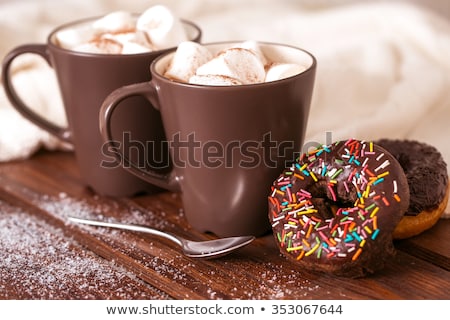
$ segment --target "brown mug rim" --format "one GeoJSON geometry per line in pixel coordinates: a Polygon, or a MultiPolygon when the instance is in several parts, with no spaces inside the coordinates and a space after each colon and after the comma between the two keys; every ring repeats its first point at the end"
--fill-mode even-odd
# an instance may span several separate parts
{"type": "MultiPolygon", "coordinates": [[[[158,50],[139,53],[127,54],[120,54],[98,53],[93,53],[77,51],[61,47],[54,43],[54,39],[56,34],[62,30],[70,27],[96,20],[101,19],[105,15],[99,15],[80,19],[64,23],[53,29],[47,37],[47,46],[51,47],[53,50],[71,54],[72,55],[87,57],[133,57],[151,55],[157,54],[158,55],[169,50],[175,50],[177,47],[171,47],[158,50]]],[[[183,19],[179,19],[183,24],[192,27],[196,32],[195,36],[188,41],[199,41],[202,35],[202,31],[200,27],[195,23],[189,20],[183,19]]],[[[133,16],[139,16],[140,14],[136,13],[132,13],[133,16]]]]}
{"type": "MultiPolygon", "coordinates": [[[[151,64],[149,68],[153,78],[158,78],[158,80],[175,85],[199,89],[210,90],[217,90],[218,88],[221,90],[241,90],[257,87],[272,86],[276,83],[290,81],[294,78],[302,76],[315,70],[317,66],[317,60],[312,53],[302,48],[293,45],[281,43],[265,41],[255,41],[259,44],[286,47],[300,51],[301,51],[311,58],[312,62],[304,71],[289,77],[274,81],[265,82],[249,84],[231,85],[212,85],[194,84],[176,80],[168,78],[156,70],[156,64],[161,60],[176,51],[175,47],[157,57],[151,64]]],[[[233,40],[229,41],[219,41],[215,42],[201,43],[202,46],[234,44],[246,41],[247,40],[233,40]]]]}

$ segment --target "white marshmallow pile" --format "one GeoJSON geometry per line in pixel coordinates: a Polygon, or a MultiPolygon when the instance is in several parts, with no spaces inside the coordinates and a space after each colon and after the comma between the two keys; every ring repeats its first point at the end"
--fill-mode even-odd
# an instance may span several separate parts
{"type": "Polygon", "coordinates": [[[289,77],[302,72],[306,69],[304,66],[292,63],[287,63],[274,61],[270,61],[266,58],[257,42],[253,41],[246,41],[226,49],[215,55],[206,47],[194,42],[188,41],[180,43],[164,75],[169,78],[175,80],[194,84],[222,86],[254,84],[279,80],[289,77]]]}
{"type": "Polygon", "coordinates": [[[113,12],[88,25],[84,25],[59,31],[56,35],[58,45],[66,49],[82,52],[90,53],[113,54],[135,54],[165,49],[171,47],[175,47],[180,43],[188,40],[187,36],[180,19],[174,16],[172,12],[166,7],[162,5],[156,5],[151,7],[144,12],[137,18],[130,13],[125,11],[119,11],[113,12]]]}

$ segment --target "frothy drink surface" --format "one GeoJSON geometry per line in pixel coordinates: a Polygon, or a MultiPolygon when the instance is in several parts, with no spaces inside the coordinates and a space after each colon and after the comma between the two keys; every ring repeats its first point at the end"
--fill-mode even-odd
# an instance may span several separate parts
{"type": "Polygon", "coordinates": [[[139,16],[137,16],[125,11],[119,11],[113,12],[93,22],[81,24],[76,26],[59,31],[56,35],[55,40],[56,44],[63,48],[81,52],[107,54],[135,54],[155,51],[177,46],[180,43],[189,39],[180,19],[174,15],[167,7],[160,5],[155,5],[148,9],[139,16]]]}
{"type": "Polygon", "coordinates": [[[168,78],[178,81],[194,84],[220,86],[255,84],[279,80],[296,75],[307,69],[306,65],[293,62],[287,62],[282,59],[272,58],[267,58],[257,41],[247,41],[230,46],[214,54],[208,47],[191,41],[181,42],[174,54],[164,74],[168,78]]]}

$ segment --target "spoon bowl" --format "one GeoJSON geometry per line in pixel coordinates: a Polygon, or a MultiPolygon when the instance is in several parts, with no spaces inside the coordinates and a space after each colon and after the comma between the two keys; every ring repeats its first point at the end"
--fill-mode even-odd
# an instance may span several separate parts
{"type": "Polygon", "coordinates": [[[82,224],[96,226],[113,228],[146,233],[158,236],[169,240],[181,247],[183,254],[189,257],[196,258],[215,258],[223,256],[232,252],[252,242],[256,238],[253,236],[239,236],[215,239],[216,240],[196,241],[188,240],[174,234],[139,225],[107,222],[73,217],[67,218],[72,222],[82,224]]]}

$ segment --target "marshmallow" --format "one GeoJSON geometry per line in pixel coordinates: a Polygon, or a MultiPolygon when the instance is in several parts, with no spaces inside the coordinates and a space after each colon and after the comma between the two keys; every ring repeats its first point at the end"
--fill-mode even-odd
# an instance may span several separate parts
{"type": "Polygon", "coordinates": [[[93,23],[93,28],[97,34],[106,33],[120,33],[127,32],[135,30],[136,22],[131,13],[124,11],[118,11],[108,14],[100,19],[99,19],[93,23]]]}
{"type": "Polygon", "coordinates": [[[205,47],[197,43],[190,41],[186,41],[181,43],[180,43],[170,63],[168,68],[165,73],[165,76],[172,79],[181,81],[188,82],[191,77],[195,74],[196,70],[199,66],[204,64],[213,58],[212,53],[205,47]]]}
{"type": "Polygon", "coordinates": [[[293,76],[302,72],[307,69],[305,67],[297,64],[289,63],[273,63],[269,68],[266,73],[265,82],[274,81],[286,78],[293,76]]]}
{"type": "Polygon", "coordinates": [[[238,80],[230,77],[219,75],[194,75],[189,79],[189,83],[203,85],[220,86],[241,85],[242,83],[238,80]]]}
{"type": "Polygon", "coordinates": [[[145,46],[137,42],[130,41],[122,44],[122,54],[138,54],[148,52],[152,50],[147,46],[145,46]]]}
{"type": "Polygon", "coordinates": [[[80,27],[69,29],[65,29],[60,31],[56,33],[55,39],[58,45],[63,48],[67,49],[71,49],[82,44],[87,42],[92,39],[93,35],[92,30],[90,26],[80,26],[80,27]]]}
{"type": "Polygon", "coordinates": [[[137,31],[138,32],[134,32],[114,33],[115,34],[108,33],[101,35],[101,39],[110,39],[119,43],[123,46],[122,54],[135,54],[147,52],[152,51],[152,46],[148,41],[145,35],[141,32],[137,31]]]}
{"type": "Polygon", "coordinates": [[[268,62],[261,49],[259,45],[256,41],[248,40],[249,41],[245,41],[234,46],[236,48],[242,48],[247,49],[255,53],[258,58],[260,59],[264,66],[265,65],[268,63],[268,62]]]}
{"type": "Polygon", "coordinates": [[[158,49],[163,49],[177,46],[181,42],[188,40],[184,29],[180,20],[173,15],[169,9],[161,5],[155,5],[144,12],[139,18],[136,25],[137,29],[145,32],[153,46],[158,49]]]}
{"type": "Polygon", "coordinates": [[[122,44],[132,41],[136,38],[136,36],[134,32],[123,32],[119,33],[106,33],[102,34],[97,38],[104,39],[108,39],[116,41],[122,44]]]}
{"type": "Polygon", "coordinates": [[[89,43],[82,44],[72,49],[80,52],[90,53],[107,54],[121,54],[123,47],[120,43],[111,39],[98,39],[87,42],[89,43]]]}
{"type": "Polygon", "coordinates": [[[159,5],[147,9],[138,19],[130,13],[125,11],[117,11],[106,15],[90,24],[83,25],[75,28],[62,30],[57,33],[55,37],[56,43],[62,48],[91,53],[130,54],[142,53],[176,46],[181,42],[187,40],[187,36],[184,28],[180,20],[174,17],[166,7],[159,5]],[[122,47],[122,52],[117,52],[118,47],[122,47]]]}
{"type": "Polygon", "coordinates": [[[265,76],[265,71],[264,66],[260,59],[256,55],[255,53],[247,49],[239,48],[231,48],[222,52],[213,59],[197,68],[196,75],[220,75],[230,77],[239,80],[241,83],[246,84],[259,83],[264,82],[265,76]]]}
{"type": "Polygon", "coordinates": [[[268,61],[256,41],[247,41],[236,45],[222,51],[215,56],[205,47],[195,42],[187,41],[181,43],[174,54],[164,75],[168,78],[193,84],[219,86],[225,86],[250,84],[274,81],[290,77],[300,73],[307,69],[304,66],[293,63],[283,63],[275,61],[268,61]]]}

